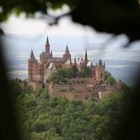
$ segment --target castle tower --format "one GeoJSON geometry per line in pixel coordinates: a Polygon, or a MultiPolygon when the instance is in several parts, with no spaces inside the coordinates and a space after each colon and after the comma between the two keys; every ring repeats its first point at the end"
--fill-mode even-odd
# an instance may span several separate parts
{"type": "Polygon", "coordinates": [[[64,61],[71,59],[71,55],[67,44],[66,46],[65,53],[63,55],[64,61]]]}
{"type": "Polygon", "coordinates": [[[47,37],[45,47],[45,52],[42,52],[40,55],[40,60],[41,64],[43,64],[47,62],[45,61],[49,60],[47,59],[51,57],[50,50],[50,46],[48,36],[47,37]]]}
{"type": "Polygon", "coordinates": [[[105,78],[105,64],[102,63],[102,60],[99,60],[98,63],[99,64],[95,66],[95,70],[96,72],[95,76],[97,81],[100,82],[104,82],[105,78]]]}
{"type": "Polygon", "coordinates": [[[87,50],[85,52],[84,64],[84,68],[88,67],[87,66],[88,61],[87,50]]]}
{"type": "Polygon", "coordinates": [[[48,36],[47,36],[45,48],[45,51],[48,56],[50,55],[50,46],[48,36]]]}
{"type": "Polygon", "coordinates": [[[31,50],[30,57],[28,60],[28,80],[29,82],[33,81],[33,65],[37,63],[37,61],[34,55],[33,50],[31,50]]]}

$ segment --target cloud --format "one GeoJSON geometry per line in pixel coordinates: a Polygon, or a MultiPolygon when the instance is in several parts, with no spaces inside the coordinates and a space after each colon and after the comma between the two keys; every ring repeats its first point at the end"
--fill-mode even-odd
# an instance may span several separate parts
{"type": "Polygon", "coordinates": [[[31,34],[32,35],[46,35],[46,34],[55,36],[68,35],[87,36],[92,36],[97,33],[91,28],[86,26],[83,26],[79,24],[73,23],[70,17],[68,17],[68,16],[59,20],[58,24],[51,26],[50,27],[47,23],[47,19],[46,21],[43,19],[30,18],[26,18],[23,16],[22,15],[18,17],[14,14],[12,14],[7,22],[2,23],[1,26],[5,33],[8,34],[17,34],[21,35],[22,34],[27,35],[31,34]]]}
{"type": "MultiPolygon", "coordinates": [[[[36,58],[39,59],[39,54],[44,51],[44,47],[46,39],[46,35],[49,35],[50,45],[51,43],[51,49],[55,55],[59,56],[59,53],[64,52],[66,44],[68,41],[69,48],[73,55],[83,56],[85,49],[89,50],[88,51],[88,55],[90,60],[98,59],[117,60],[125,60],[137,62],[140,62],[140,41],[132,43],[129,48],[125,49],[122,47],[128,42],[128,38],[124,35],[115,36],[111,34],[102,33],[98,33],[92,28],[75,23],[73,23],[70,17],[66,17],[61,19],[58,24],[53,26],[49,26],[44,19],[34,18],[25,18],[25,14],[21,14],[18,18],[13,13],[10,18],[6,23],[2,23],[2,27],[6,34],[12,34],[11,36],[7,36],[5,40],[5,46],[6,54],[9,54],[8,57],[12,57],[16,59],[27,59],[30,53],[31,48],[33,48],[36,58]]],[[[57,16],[61,14],[69,11],[69,7],[65,5],[62,10],[54,11],[50,9],[48,11],[50,15],[57,16]]]]}

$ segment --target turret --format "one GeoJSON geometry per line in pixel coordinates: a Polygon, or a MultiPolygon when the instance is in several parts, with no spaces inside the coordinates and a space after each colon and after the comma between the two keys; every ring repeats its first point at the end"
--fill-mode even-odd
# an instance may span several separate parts
{"type": "Polygon", "coordinates": [[[105,67],[105,61],[104,63],[104,69],[105,67]]]}
{"type": "Polygon", "coordinates": [[[98,63],[99,66],[102,66],[102,60],[100,59],[98,63]]]}
{"type": "Polygon", "coordinates": [[[76,60],[76,56],[74,59],[74,64],[76,65],[77,64],[76,60]]]}

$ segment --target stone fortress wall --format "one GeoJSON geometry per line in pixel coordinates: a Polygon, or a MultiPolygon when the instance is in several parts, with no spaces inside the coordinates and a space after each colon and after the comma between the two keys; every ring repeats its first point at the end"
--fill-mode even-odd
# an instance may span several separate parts
{"type": "Polygon", "coordinates": [[[94,79],[90,78],[84,78],[82,79],[75,79],[70,81],[74,83],[66,84],[49,84],[48,86],[49,92],[49,96],[51,97],[55,97],[59,96],[62,97],[66,97],[67,99],[74,100],[84,100],[88,99],[92,97],[99,99],[105,95],[107,93],[112,92],[116,92],[120,90],[121,88],[121,83],[119,83],[119,82],[115,84],[110,86],[111,85],[99,84],[87,82],[89,81],[87,80],[91,81],[94,79]]]}

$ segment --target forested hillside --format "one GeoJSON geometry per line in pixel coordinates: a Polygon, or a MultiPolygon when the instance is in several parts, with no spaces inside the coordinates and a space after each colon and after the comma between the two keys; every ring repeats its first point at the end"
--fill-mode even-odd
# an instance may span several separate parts
{"type": "MultiPolygon", "coordinates": [[[[19,122],[18,122],[21,134],[24,140],[113,140],[118,138],[115,136],[119,136],[120,130],[119,132],[121,122],[123,121],[123,116],[122,118],[123,112],[127,111],[124,100],[128,95],[123,91],[119,93],[113,93],[109,94],[100,100],[98,101],[94,98],[83,102],[79,101],[73,101],[65,99],[67,98],[59,97],[49,98],[47,89],[43,89],[36,91],[32,91],[28,85],[26,89],[16,96],[16,105],[19,122]]],[[[129,90],[125,85],[122,90],[129,90]]],[[[16,83],[14,83],[16,89],[18,89],[16,83]]],[[[15,91],[18,93],[20,90],[15,91]]]]}

